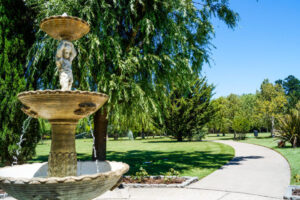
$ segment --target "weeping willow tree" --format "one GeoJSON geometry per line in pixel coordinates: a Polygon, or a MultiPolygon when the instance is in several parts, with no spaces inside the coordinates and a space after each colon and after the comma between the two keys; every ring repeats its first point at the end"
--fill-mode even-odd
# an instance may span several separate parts
{"type": "Polygon", "coordinates": [[[30,77],[34,80],[40,80],[37,84],[41,88],[55,89],[59,87],[57,74],[53,56],[59,42],[51,38],[39,30],[38,25],[43,18],[55,15],[60,15],[65,12],[69,15],[80,17],[88,22],[91,27],[91,32],[81,39],[74,42],[78,55],[73,62],[74,88],[84,90],[100,91],[110,96],[107,104],[94,115],[94,126],[95,130],[97,159],[105,159],[105,138],[108,123],[116,124],[124,129],[143,121],[151,123],[151,120],[144,120],[154,116],[160,118],[161,108],[160,104],[164,104],[164,98],[172,89],[172,84],[188,88],[191,75],[200,73],[204,62],[209,62],[210,48],[213,46],[209,43],[214,35],[214,31],[211,21],[212,17],[216,17],[223,21],[231,28],[235,26],[239,15],[230,9],[227,0],[200,0],[194,2],[190,0],[49,0],[26,0],[28,6],[35,9],[38,15],[35,22],[37,39],[28,56],[28,62],[30,66],[30,77]]]}

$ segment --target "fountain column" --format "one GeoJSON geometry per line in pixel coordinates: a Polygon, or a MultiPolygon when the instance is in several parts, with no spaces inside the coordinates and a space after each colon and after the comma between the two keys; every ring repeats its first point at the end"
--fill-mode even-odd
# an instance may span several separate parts
{"type": "Polygon", "coordinates": [[[77,157],[75,145],[75,133],[76,125],[78,121],[76,120],[51,120],[50,123],[51,123],[52,135],[51,149],[48,160],[48,176],[53,177],[77,176],[77,157]]]}

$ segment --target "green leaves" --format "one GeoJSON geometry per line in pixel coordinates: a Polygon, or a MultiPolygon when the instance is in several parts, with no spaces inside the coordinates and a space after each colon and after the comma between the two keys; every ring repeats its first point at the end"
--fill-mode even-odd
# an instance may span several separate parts
{"type": "Polygon", "coordinates": [[[174,88],[170,94],[166,108],[164,121],[167,134],[172,135],[179,141],[186,137],[190,140],[196,134],[201,133],[202,129],[211,119],[215,111],[212,106],[210,102],[213,94],[212,92],[214,87],[212,85],[208,85],[205,78],[201,79],[192,79],[194,80],[190,86],[190,88],[174,88]]]}
{"type": "MultiPolygon", "coordinates": [[[[21,104],[17,98],[17,93],[27,90],[31,87],[26,76],[28,68],[25,64],[26,60],[27,51],[33,43],[34,37],[33,29],[30,23],[33,19],[33,12],[29,9],[25,7],[24,1],[20,0],[13,1],[5,0],[1,0],[0,3],[0,71],[0,152],[0,163],[11,164],[13,161],[13,156],[16,156],[17,145],[16,145],[22,132],[22,126],[23,122],[26,118],[26,116],[21,110],[21,104]]],[[[22,149],[18,158],[19,161],[21,162],[33,156],[35,152],[35,147],[40,137],[38,130],[39,128],[36,120],[31,120],[29,128],[25,135],[26,140],[22,144],[22,149]]]]}
{"type": "MultiPolygon", "coordinates": [[[[210,40],[213,36],[213,29],[210,18],[211,14],[221,12],[219,18],[227,23],[233,24],[235,13],[229,9],[226,0],[211,1],[203,0],[204,7],[199,9],[192,1],[180,0],[115,0],[111,1],[81,0],[53,0],[49,1],[39,0],[27,0],[26,4],[36,10],[37,16],[34,29],[38,30],[39,23],[43,18],[55,15],[59,15],[65,12],[71,15],[80,17],[88,22],[91,27],[90,33],[74,43],[78,51],[78,56],[73,63],[74,89],[93,90],[106,93],[111,97],[105,107],[110,111],[110,123],[124,123],[124,129],[130,124],[138,124],[142,120],[150,124],[151,120],[143,120],[161,116],[160,109],[161,100],[167,96],[171,85],[186,87],[190,84],[189,77],[200,72],[204,62],[209,62],[210,40]]],[[[56,42],[41,32],[36,31],[36,44],[31,49],[28,60],[35,59],[33,66],[30,70],[30,77],[40,77],[39,88],[58,88],[57,76],[55,75],[53,56],[57,47],[56,42]]]]}
{"type": "Polygon", "coordinates": [[[293,147],[300,147],[300,114],[299,110],[295,109],[292,109],[289,113],[280,118],[279,117],[278,129],[278,133],[275,135],[279,138],[285,142],[289,142],[291,143],[293,147]]]}

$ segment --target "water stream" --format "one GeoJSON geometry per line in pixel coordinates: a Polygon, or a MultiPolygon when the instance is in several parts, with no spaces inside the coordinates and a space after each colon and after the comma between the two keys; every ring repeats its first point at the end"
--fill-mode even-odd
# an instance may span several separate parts
{"type": "Polygon", "coordinates": [[[131,130],[129,130],[127,135],[129,140],[134,140],[133,134],[131,130]]]}
{"type": "Polygon", "coordinates": [[[16,155],[14,157],[13,155],[14,162],[13,160],[12,166],[17,164],[18,162],[18,157],[22,148],[22,142],[26,140],[24,137],[25,134],[29,126],[30,122],[32,118],[33,117],[27,117],[26,121],[25,119],[22,125],[22,132],[20,136],[19,142],[17,144],[18,147],[16,151],[16,155]]]}
{"type": "MultiPolygon", "coordinates": [[[[90,117],[87,117],[88,121],[88,124],[90,128],[90,132],[93,138],[93,149],[94,157],[97,158],[97,155],[95,145],[95,138],[92,127],[91,122],[91,121],[90,117]]],[[[98,161],[96,158],[95,162],[97,173],[99,173],[99,170],[98,161]]]]}

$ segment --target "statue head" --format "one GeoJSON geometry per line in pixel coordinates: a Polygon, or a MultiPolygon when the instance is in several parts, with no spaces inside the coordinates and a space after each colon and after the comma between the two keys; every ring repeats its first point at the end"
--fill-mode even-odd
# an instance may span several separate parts
{"type": "Polygon", "coordinates": [[[72,56],[72,49],[70,45],[68,44],[66,44],[63,50],[63,58],[68,59],[72,56]]]}
{"type": "Polygon", "coordinates": [[[61,58],[72,61],[75,57],[77,53],[75,49],[73,44],[71,42],[63,40],[59,45],[57,51],[56,56],[57,58],[61,58]]]}

